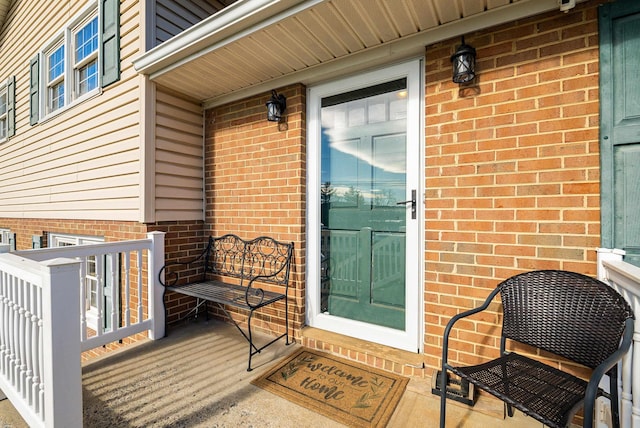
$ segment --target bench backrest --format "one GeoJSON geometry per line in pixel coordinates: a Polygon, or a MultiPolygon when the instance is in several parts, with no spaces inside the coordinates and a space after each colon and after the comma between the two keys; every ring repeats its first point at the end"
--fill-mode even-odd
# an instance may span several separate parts
{"type": "Polygon", "coordinates": [[[288,285],[293,247],[293,243],[284,243],[269,237],[260,237],[250,240],[245,240],[233,234],[227,234],[222,237],[209,237],[209,251],[206,257],[206,269],[208,273],[232,277],[240,279],[243,285],[249,285],[245,283],[254,278],[260,277],[257,281],[283,285],[288,285]]]}
{"type": "Polygon", "coordinates": [[[567,271],[544,270],[524,273],[510,278],[498,285],[503,305],[503,336],[551,352],[592,368],[596,367],[619,347],[626,319],[633,317],[632,309],[622,296],[603,282],[585,275],[567,271]]]}

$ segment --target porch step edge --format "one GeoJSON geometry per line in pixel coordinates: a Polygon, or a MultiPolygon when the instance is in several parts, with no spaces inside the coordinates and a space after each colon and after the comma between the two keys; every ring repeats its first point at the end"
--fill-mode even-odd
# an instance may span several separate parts
{"type": "Polygon", "coordinates": [[[302,344],[307,347],[324,351],[355,361],[400,374],[424,378],[426,370],[423,353],[406,351],[327,331],[306,326],[301,331],[302,344]]]}

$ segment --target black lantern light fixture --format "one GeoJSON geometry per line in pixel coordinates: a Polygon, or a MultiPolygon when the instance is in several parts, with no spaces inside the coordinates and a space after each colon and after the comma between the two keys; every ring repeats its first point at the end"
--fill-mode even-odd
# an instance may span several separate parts
{"type": "Polygon", "coordinates": [[[266,104],[267,108],[267,120],[274,122],[281,122],[284,112],[286,108],[286,100],[285,96],[281,94],[277,94],[276,90],[272,90],[272,95],[270,99],[266,104]]]}
{"type": "Polygon", "coordinates": [[[465,45],[464,36],[462,38],[462,43],[451,57],[451,61],[453,66],[453,82],[458,83],[467,83],[471,81],[475,78],[475,68],[476,50],[472,47],[466,44],[465,45]]]}

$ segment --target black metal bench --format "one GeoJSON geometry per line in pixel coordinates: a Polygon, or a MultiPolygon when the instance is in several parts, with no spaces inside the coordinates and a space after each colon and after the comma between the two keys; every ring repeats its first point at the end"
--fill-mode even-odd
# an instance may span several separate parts
{"type": "Polygon", "coordinates": [[[288,286],[293,247],[293,243],[283,243],[269,237],[261,237],[250,240],[245,240],[233,234],[228,234],[221,237],[209,237],[208,244],[202,253],[193,259],[183,262],[179,261],[165,264],[160,271],[160,281],[166,290],[196,298],[196,306],[185,316],[197,315],[201,307],[210,301],[216,304],[233,323],[249,343],[248,371],[252,370],[251,365],[252,357],[284,336],[289,346],[288,286]],[[285,332],[259,348],[254,344],[251,323],[255,310],[284,300],[285,332]],[[227,306],[248,310],[247,327],[246,333],[228,311],[227,306]]]}
{"type": "MultiPolygon", "coordinates": [[[[448,371],[503,400],[511,417],[514,407],[550,427],[567,427],[580,407],[584,409],[584,427],[592,428],[595,399],[601,395],[610,397],[614,425],[619,426],[617,383],[617,363],[629,349],[633,337],[634,314],[626,300],[613,289],[599,280],[573,272],[553,270],[544,270],[519,274],[501,282],[480,307],[455,315],[444,330],[442,370],[440,374],[440,385],[447,386],[448,371]],[[498,293],[502,297],[503,315],[500,356],[493,360],[474,366],[453,366],[448,363],[449,339],[454,323],[461,319],[485,310],[498,293]],[[569,373],[515,352],[506,352],[507,339],[511,342],[519,342],[560,356],[593,370],[588,382],[569,373]],[[604,374],[609,374],[611,394],[605,394],[598,386],[604,374]]],[[[446,394],[441,393],[440,427],[445,427],[446,394]]]]}

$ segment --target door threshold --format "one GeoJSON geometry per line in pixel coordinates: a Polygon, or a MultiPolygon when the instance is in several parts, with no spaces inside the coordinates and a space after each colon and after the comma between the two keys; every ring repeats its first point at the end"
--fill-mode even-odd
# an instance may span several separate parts
{"type": "Polygon", "coordinates": [[[424,378],[427,371],[424,361],[424,354],[411,352],[375,343],[312,327],[304,327],[301,331],[302,345],[312,349],[328,352],[350,360],[358,362],[402,375],[424,378]]]}

